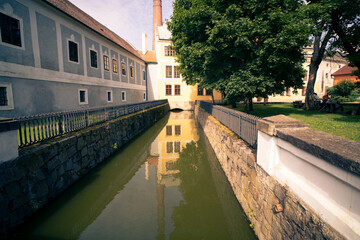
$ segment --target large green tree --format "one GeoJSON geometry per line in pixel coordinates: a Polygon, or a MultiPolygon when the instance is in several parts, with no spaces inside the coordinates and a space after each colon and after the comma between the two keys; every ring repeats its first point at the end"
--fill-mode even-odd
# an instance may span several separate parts
{"type": "Polygon", "coordinates": [[[301,48],[307,44],[309,32],[308,23],[301,10],[301,3],[296,0],[174,0],[174,12],[168,25],[172,35],[172,43],[177,53],[177,60],[180,64],[180,70],[185,81],[189,84],[199,84],[206,88],[220,90],[224,95],[226,100],[233,102],[241,100],[246,100],[250,102],[253,97],[265,97],[269,95],[283,92],[288,87],[301,88],[303,84],[302,78],[304,74],[302,63],[304,59],[301,48]]]}

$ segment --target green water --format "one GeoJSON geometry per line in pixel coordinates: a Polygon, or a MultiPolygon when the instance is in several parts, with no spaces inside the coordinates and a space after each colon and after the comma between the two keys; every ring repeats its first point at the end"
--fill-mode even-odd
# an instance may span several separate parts
{"type": "Polygon", "coordinates": [[[16,231],[19,239],[130,239],[256,239],[244,215],[240,206],[236,200],[209,144],[201,129],[197,127],[191,112],[173,112],[139,137],[122,149],[110,159],[97,168],[37,214],[23,226],[16,231]]]}

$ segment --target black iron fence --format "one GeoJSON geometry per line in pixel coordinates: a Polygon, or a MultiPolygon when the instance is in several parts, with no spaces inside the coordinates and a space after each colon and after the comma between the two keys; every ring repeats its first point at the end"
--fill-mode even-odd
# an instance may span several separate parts
{"type": "Polygon", "coordinates": [[[202,108],[235,133],[242,139],[254,148],[258,147],[257,146],[257,136],[256,121],[261,118],[255,116],[234,110],[207,102],[201,101],[200,100],[199,104],[201,108],[202,108]]]}
{"type": "Polygon", "coordinates": [[[96,108],[83,110],[52,113],[18,118],[20,126],[18,136],[19,147],[27,146],[50,138],[81,129],[126,115],[167,103],[167,100],[160,100],[156,101],[147,102],[123,105],[108,107],[96,108]]]}

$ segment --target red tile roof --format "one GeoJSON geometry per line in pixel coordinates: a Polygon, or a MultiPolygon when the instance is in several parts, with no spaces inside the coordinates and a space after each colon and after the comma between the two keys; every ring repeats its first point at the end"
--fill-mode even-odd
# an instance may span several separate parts
{"type": "Polygon", "coordinates": [[[333,76],[346,75],[351,75],[353,71],[357,70],[357,67],[351,67],[348,65],[347,65],[343,67],[338,70],[332,74],[333,76]]]}
{"type": "Polygon", "coordinates": [[[42,1],[52,6],[76,20],[87,27],[104,37],[113,42],[133,55],[142,60],[144,60],[142,56],[138,52],[135,48],[134,48],[126,41],[110,30],[100,23],[83,11],[67,0],[44,0],[42,1]]]}
{"type": "Polygon", "coordinates": [[[142,51],[140,51],[138,52],[142,55],[146,62],[151,63],[157,63],[156,52],[153,50],[149,50],[151,51],[147,51],[145,55],[142,54],[142,51]]]}

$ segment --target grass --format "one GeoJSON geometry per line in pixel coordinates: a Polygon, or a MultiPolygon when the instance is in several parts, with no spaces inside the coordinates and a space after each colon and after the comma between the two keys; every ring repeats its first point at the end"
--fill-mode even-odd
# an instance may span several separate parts
{"type": "MultiPolygon", "coordinates": [[[[296,108],[291,104],[254,104],[254,111],[248,113],[260,117],[265,117],[277,115],[281,114],[300,120],[305,123],[310,124],[310,127],[313,129],[325,132],[360,142],[360,115],[349,115],[345,114],[346,111],[353,110],[357,109],[357,107],[347,106],[344,107],[344,113],[334,113],[318,112],[317,110],[313,110],[307,111],[303,109],[296,108]]],[[[244,111],[244,105],[238,105],[237,110],[244,111]]],[[[226,107],[231,108],[228,104],[226,107]]]]}

